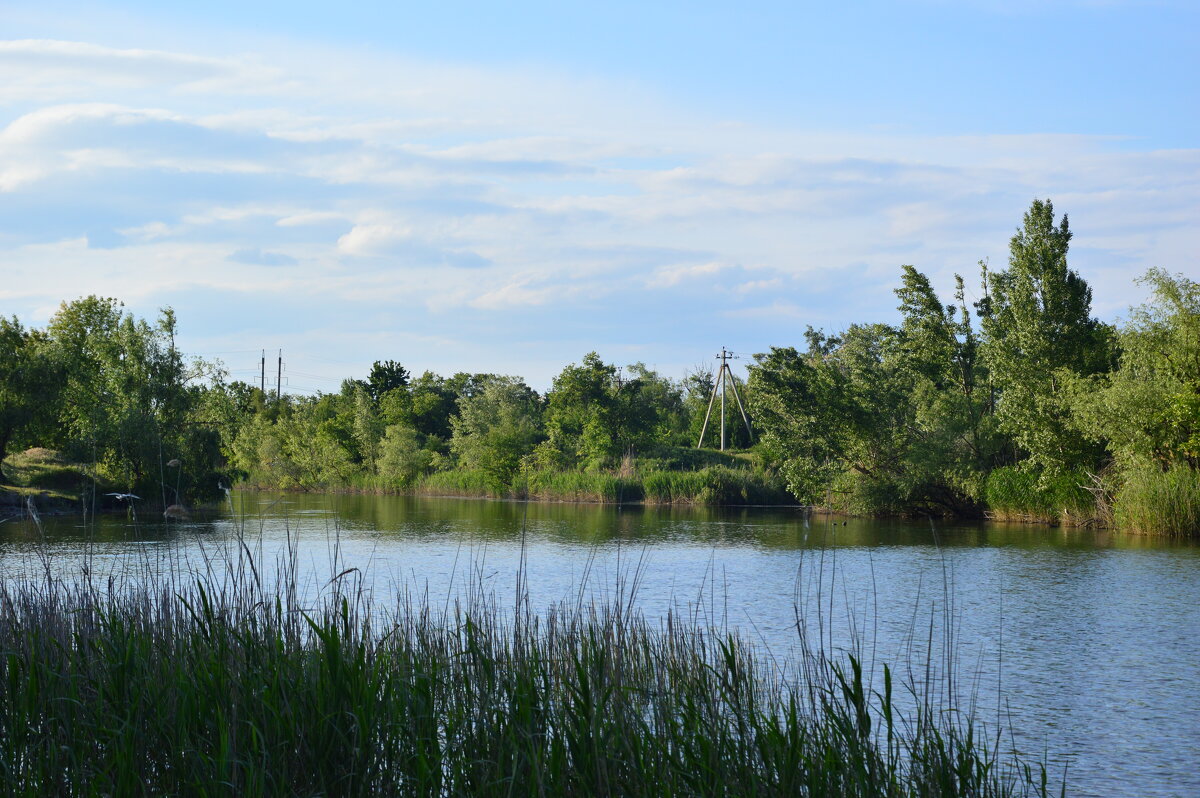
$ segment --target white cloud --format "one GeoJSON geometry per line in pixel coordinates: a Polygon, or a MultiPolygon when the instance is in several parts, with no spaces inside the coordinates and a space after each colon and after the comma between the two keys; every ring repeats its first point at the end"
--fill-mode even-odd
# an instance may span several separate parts
{"type": "Polygon", "coordinates": [[[736,319],[749,319],[762,320],[766,319],[801,320],[811,321],[819,317],[812,309],[787,300],[777,300],[766,305],[723,310],[722,315],[736,319]]]}
{"type": "Polygon", "coordinates": [[[347,254],[356,255],[375,255],[387,253],[398,244],[411,240],[412,232],[410,228],[395,224],[361,224],[353,226],[352,230],[339,238],[337,244],[339,250],[347,254]]]}
{"type": "Polygon", "coordinates": [[[294,227],[305,226],[330,222],[346,221],[347,217],[341,213],[333,211],[312,211],[308,212],[291,213],[276,220],[276,225],[282,227],[294,227]]]}
{"type": "Polygon", "coordinates": [[[713,276],[723,270],[731,268],[733,264],[711,261],[706,263],[691,265],[677,265],[660,268],[645,281],[646,286],[652,288],[665,288],[675,286],[684,281],[713,276]]]}
{"type": "Polygon", "coordinates": [[[740,283],[734,287],[734,291],[740,294],[744,294],[783,289],[784,282],[779,278],[773,278],[771,279],[757,280],[740,283]]]}
{"type": "Polygon", "coordinates": [[[467,303],[470,307],[487,310],[502,310],[527,306],[541,306],[561,297],[565,292],[561,286],[539,286],[531,285],[531,280],[518,278],[517,280],[486,292],[472,299],[467,303]]]}
{"type": "Polygon", "coordinates": [[[829,133],[738,123],[680,109],[636,86],[519,69],[455,66],[341,51],[289,51],[234,58],[39,40],[0,42],[0,213],[4,312],[33,313],[72,293],[102,292],[144,302],[182,290],[290,295],[295,303],[323,300],[348,326],[384,323],[403,341],[421,333],[458,339],[457,325],[498,348],[516,334],[555,347],[601,335],[624,347],[711,329],[726,319],[738,335],[752,319],[766,337],[758,346],[793,342],[798,322],[831,323],[887,317],[896,304],[890,292],[900,263],[914,263],[948,292],[953,271],[973,275],[979,257],[1003,264],[1009,237],[1033,196],[1048,197],[1071,216],[1077,263],[1094,283],[1097,309],[1114,313],[1129,300],[1131,279],[1150,265],[1186,269],[1200,240],[1200,149],[1147,152],[1121,137],[1072,135],[924,137],[829,133]],[[666,312],[650,308],[678,291],[689,297],[666,312]],[[383,302],[421,313],[372,315],[383,302]],[[495,310],[520,309],[498,323],[495,310]]]}
{"type": "Polygon", "coordinates": [[[154,88],[169,91],[192,92],[243,92],[252,87],[264,90],[278,85],[283,75],[281,70],[230,58],[217,58],[145,49],[118,49],[85,42],[25,39],[0,42],[0,101],[59,100],[74,97],[89,97],[99,90],[127,91],[154,88]]]}

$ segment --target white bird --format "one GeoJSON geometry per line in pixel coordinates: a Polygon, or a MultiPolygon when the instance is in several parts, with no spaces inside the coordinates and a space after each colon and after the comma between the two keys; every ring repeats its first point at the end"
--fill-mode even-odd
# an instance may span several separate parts
{"type": "Polygon", "coordinates": [[[108,493],[104,495],[112,496],[121,501],[134,500],[140,499],[140,497],[130,493],[108,493]]]}

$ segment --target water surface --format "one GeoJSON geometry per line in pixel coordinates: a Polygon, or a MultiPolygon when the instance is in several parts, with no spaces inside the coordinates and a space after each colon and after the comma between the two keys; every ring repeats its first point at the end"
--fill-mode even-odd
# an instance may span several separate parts
{"type": "Polygon", "coordinates": [[[182,580],[206,572],[243,543],[268,567],[294,543],[301,580],[315,591],[347,567],[382,605],[404,592],[444,604],[481,585],[501,598],[514,596],[521,570],[533,605],[631,599],[650,618],[676,611],[737,632],[757,644],[771,663],[787,672],[800,623],[829,650],[856,650],[877,667],[884,661],[919,678],[926,665],[957,680],[962,711],[970,707],[993,728],[1000,719],[1013,728],[1001,747],[1038,759],[1045,755],[1057,776],[1065,766],[1072,796],[1198,796],[1200,787],[1200,702],[1193,691],[1200,682],[1200,546],[1106,532],[1017,525],[811,519],[797,510],[754,508],[729,510],[625,507],[380,497],[236,493],[226,506],[181,525],[115,515],[84,524],[78,518],[44,518],[41,526],[15,519],[0,525],[0,575],[7,579],[61,576],[135,581],[160,572],[182,580]]]}

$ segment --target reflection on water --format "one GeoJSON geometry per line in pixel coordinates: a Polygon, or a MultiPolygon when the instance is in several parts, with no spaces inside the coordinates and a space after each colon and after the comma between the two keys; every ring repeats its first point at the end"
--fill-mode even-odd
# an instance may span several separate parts
{"type": "Polygon", "coordinates": [[[1074,795],[1200,795],[1200,705],[1191,689],[1200,681],[1200,546],[1100,531],[997,524],[942,524],[809,518],[797,510],[622,507],[361,496],[234,494],[232,506],[171,526],[113,515],[85,525],[73,518],[45,518],[42,529],[18,520],[0,524],[0,573],[6,578],[78,577],[85,568],[95,578],[133,581],[158,572],[183,580],[204,573],[244,543],[262,564],[275,563],[295,541],[301,579],[319,588],[338,568],[355,567],[376,601],[386,603],[400,591],[446,601],[473,583],[502,594],[514,590],[517,571],[524,566],[532,604],[611,598],[621,581],[648,616],[681,608],[707,622],[731,626],[762,645],[784,669],[797,641],[797,619],[834,650],[859,646],[870,660],[923,668],[927,652],[938,666],[949,648],[960,687],[984,718],[995,719],[998,706],[1008,710],[1017,749],[1038,759],[1044,751],[1056,769],[1067,763],[1074,795]]]}

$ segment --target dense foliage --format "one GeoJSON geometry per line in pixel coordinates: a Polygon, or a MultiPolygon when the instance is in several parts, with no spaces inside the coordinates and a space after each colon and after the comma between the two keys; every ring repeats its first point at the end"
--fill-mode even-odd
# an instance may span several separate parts
{"type": "MultiPolygon", "coordinates": [[[[240,480],[259,487],[308,490],[335,488],[591,500],[775,503],[791,501],[778,476],[756,467],[752,457],[693,451],[694,441],[713,391],[712,372],[698,371],[677,383],[638,363],[621,369],[592,353],[563,369],[543,396],[516,377],[484,373],[442,376],[428,371],[415,378],[396,360],[376,362],[365,380],[345,379],[339,392],[308,397],[273,394],[242,382],[228,381],[218,363],[184,362],[174,346],[175,316],[167,309],[155,326],[132,318],[115,300],[90,297],[63,305],[46,330],[26,330],[17,319],[1,319],[0,443],[5,454],[31,447],[51,458],[29,467],[80,463],[74,486],[87,482],[92,494],[122,491],[170,503],[203,499],[240,480]],[[686,472],[687,478],[667,479],[667,472],[686,472]]],[[[20,472],[31,460],[8,461],[9,473],[20,472]]],[[[111,507],[120,501],[101,497],[111,507]]]]}
{"type": "Polygon", "coordinates": [[[728,425],[740,455],[692,453],[716,388],[712,370],[699,369],[677,382],[638,363],[621,369],[593,352],[563,369],[543,396],[516,377],[485,373],[413,376],[396,360],[376,362],[365,380],[345,380],[339,392],[308,397],[269,396],[201,362],[185,363],[174,347],[175,318],[168,308],[153,326],[124,312],[117,301],[92,297],[64,304],[45,330],[25,329],[17,319],[0,319],[0,454],[39,445],[89,467],[107,484],[172,500],[214,492],[223,479],[285,489],[355,488],[603,500],[775,502],[786,488],[800,501],[852,513],[928,514],[1125,525],[1145,532],[1195,533],[1200,491],[1200,285],[1155,268],[1143,277],[1153,297],[1119,329],[1092,317],[1090,286],[1067,262],[1071,231],[1048,200],[1033,203],[1011,241],[1007,269],[982,269],[976,300],[960,276],[951,302],[943,303],[927,276],[909,264],[901,267],[897,324],[855,324],[836,334],[808,328],[804,347],[777,347],[757,356],[739,392],[749,404],[758,440],[752,442],[738,422],[728,425]]]}
{"type": "Polygon", "coordinates": [[[199,383],[210,371],[204,362],[185,363],[174,345],[175,315],[167,308],[153,325],[127,314],[116,300],[90,297],[62,305],[44,331],[25,330],[16,318],[0,320],[0,440],[5,455],[14,446],[35,445],[60,451],[70,461],[89,463],[97,482],[131,492],[140,491],[170,504],[187,495],[210,495],[217,487],[221,439],[219,423],[207,413],[208,389],[199,383]]]}
{"type": "Polygon", "coordinates": [[[854,325],[836,336],[809,329],[807,351],[774,347],[751,366],[750,393],[766,456],[778,464],[800,499],[856,513],[890,512],[996,516],[1048,521],[1112,523],[1147,532],[1196,533],[1200,510],[1194,498],[1200,491],[1200,285],[1154,268],[1144,279],[1154,291],[1150,304],[1134,310],[1121,331],[1092,317],[1090,287],[1066,262],[1070,233],[1066,216],[1056,223],[1052,203],[1035,201],[1011,242],[1008,269],[993,272],[983,265],[980,299],[968,307],[964,282],[959,276],[954,301],[943,306],[926,277],[911,266],[902,266],[899,325],[854,325]]]}

